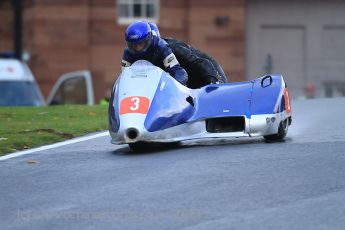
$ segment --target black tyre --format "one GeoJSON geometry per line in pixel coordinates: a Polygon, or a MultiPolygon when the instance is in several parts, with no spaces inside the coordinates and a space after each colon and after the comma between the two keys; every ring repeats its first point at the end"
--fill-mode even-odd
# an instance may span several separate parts
{"type": "Polygon", "coordinates": [[[264,136],[265,140],[272,142],[273,141],[279,141],[284,139],[287,134],[289,125],[289,119],[285,119],[285,120],[280,122],[280,124],[278,128],[278,132],[279,133],[275,134],[264,136]]]}
{"type": "Polygon", "coordinates": [[[137,143],[132,143],[128,144],[130,149],[134,151],[144,151],[149,150],[153,148],[153,143],[145,142],[135,142],[137,143]]]}
{"type": "Polygon", "coordinates": [[[137,143],[132,143],[128,144],[130,149],[134,151],[140,152],[141,151],[156,151],[166,149],[176,148],[179,146],[179,142],[166,143],[150,142],[135,142],[137,143]]]}

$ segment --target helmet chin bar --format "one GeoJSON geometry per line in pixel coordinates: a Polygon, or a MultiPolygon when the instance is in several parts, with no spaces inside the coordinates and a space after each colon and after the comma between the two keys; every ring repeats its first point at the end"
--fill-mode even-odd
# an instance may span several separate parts
{"type": "Polygon", "coordinates": [[[147,45],[145,40],[144,42],[136,43],[138,44],[133,44],[133,49],[136,51],[134,52],[138,52],[143,51],[146,47],[147,45]]]}

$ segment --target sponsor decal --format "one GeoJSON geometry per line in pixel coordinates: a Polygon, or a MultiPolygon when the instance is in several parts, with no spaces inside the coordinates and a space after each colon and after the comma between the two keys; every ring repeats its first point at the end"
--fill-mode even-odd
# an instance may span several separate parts
{"type": "Polygon", "coordinates": [[[11,74],[15,72],[15,70],[12,66],[9,66],[5,67],[0,67],[0,72],[6,72],[11,74]]]}
{"type": "Polygon", "coordinates": [[[136,34],[135,35],[131,35],[130,38],[133,39],[138,39],[140,36],[136,34]]]}
{"type": "Polygon", "coordinates": [[[7,70],[9,73],[13,73],[14,71],[14,70],[10,65],[9,67],[8,65],[7,70]]]}
{"type": "Polygon", "coordinates": [[[122,67],[128,67],[132,64],[130,62],[123,60],[121,62],[122,67]]]}
{"type": "Polygon", "coordinates": [[[179,64],[174,54],[172,53],[166,57],[163,61],[165,67],[168,68],[168,67],[170,68],[178,64],[179,64]]]}
{"type": "Polygon", "coordinates": [[[150,102],[150,101],[147,97],[137,96],[130,96],[132,97],[127,97],[121,100],[120,107],[120,115],[129,114],[127,113],[132,113],[147,114],[149,108],[150,102]]]}

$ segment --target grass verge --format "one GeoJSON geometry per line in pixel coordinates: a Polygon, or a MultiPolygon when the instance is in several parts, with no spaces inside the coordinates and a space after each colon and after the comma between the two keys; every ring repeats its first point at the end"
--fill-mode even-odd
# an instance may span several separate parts
{"type": "Polygon", "coordinates": [[[69,139],[89,133],[102,130],[106,130],[108,126],[107,119],[107,106],[102,105],[92,106],[77,105],[69,106],[58,106],[36,107],[0,107],[0,156],[19,150],[27,149],[57,142],[69,139]]]}

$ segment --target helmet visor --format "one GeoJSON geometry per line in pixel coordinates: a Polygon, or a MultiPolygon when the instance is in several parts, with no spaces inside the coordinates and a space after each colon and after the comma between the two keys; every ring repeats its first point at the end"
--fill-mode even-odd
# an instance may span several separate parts
{"type": "Polygon", "coordinates": [[[143,41],[137,42],[127,42],[127,46],[130,52],[135,53],[140,53],[144,52],[148,49],[152,42],[151,35],[147,36],[143,41]]]}

